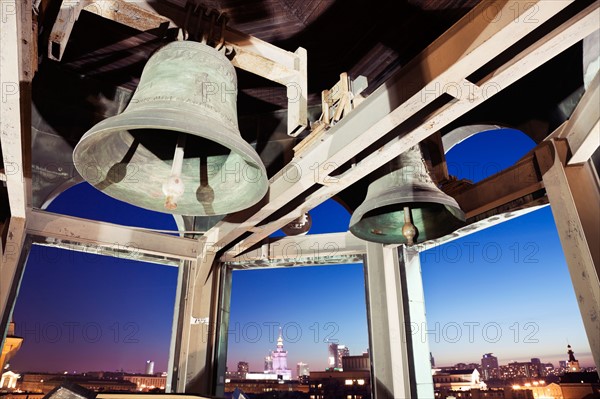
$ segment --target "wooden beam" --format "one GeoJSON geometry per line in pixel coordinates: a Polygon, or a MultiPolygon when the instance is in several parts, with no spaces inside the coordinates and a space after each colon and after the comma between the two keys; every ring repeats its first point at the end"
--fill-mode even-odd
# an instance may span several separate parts
{"type": "Polygon", "coordinates": [[[549,199],[577,300],[595,364],[600,366],[600,248],[598,244],[600,237],[600,209],[598,205],[600,198],[600,189],[596,175],[592,172],[590,164],[566,166],[567,156],[567,143],[563,140],[550,140],[535,151],[543,174],[543,179],[549,199]]]}
{"type": "Polygon", "coordinates": [[[224,44],[234,55],[231,61],[234,66],[285,86],[287,90],[288,104],[288,135],[295,137],[303,131],[308,125],[308,105],[307,98],[308,94],[307,71],[307,52],[302,46],[293,53],[282,49],[267,42],[227,27],[223,34],[224,44]]]}
{"type": "Polygon", "coordinates": [[[78,18],[81,11],[85,5],[85,1],[73,1],[63,0],[49,36],[47,55],[50,59],[58,61],[61,60],[65,50],[75,23],[78,18]]]}
{"type": "Polygon", "coordinates": [[[519,161],[513,166],[483,180],[461,192],[454,196],[463,211],[468,219],[510,202],[514,200],[543,189],[542,177],[539,171],[536,159],[534,155],[529,155],[519,161]]]}
{"type": "Polygon", "coordinates": [[[25,136],[31,127],[23,124],[22,115],[27,113],[23,108],[23,97],[28,98],[27,94],[22,91],[23,79],[23,73],[21,49],[23,38],[21,16],[22,10],[20,1],[2,1],[2,32],[0,38],[0,142],[4,159],[4,175],[7,187],[10,210],[13,217],[25,218],[28,203],[27,166],[24,161],[24,144],[29,142],[25,136]]]}
{"type": "Polygon", "coordinates": [[[24,262],[27,255],[27,250],[23,248],[26,240],[25,218],[21,218],[11,217],[9,221],[8,230],[5,243],[0,243],[2,247],[0,262],[0,348],[2,347],[10,319],[24,267],[24,262]]]}
{"type": "Polygon", "coordinates": [[[163,36],[166,32],[171,21],[167,18],[138,6],[134,3],[121,0],[77,0],[75,1],[63,0],[56,19],[50,34],[48,44],[48,58],[58,61],[61,60],[70,37],[73,27],[79,16],[82,10],[90,12],[105,18],[141,31],[150,31],[158,36],[163,36]]]}
{"type": "Polygon", "coordinates": [[[595,77],[579,102],[572,115],[560,136],[562,138],[566,137],[572,154],[568,162],[569,165],[577,164],[581,164],[590,159],[593,153],[597,150],[600,145],[600,73],[597,73],[595,77]]]}
{"type": "Polygon", "coordinates": [[[318,258],[335,256],[358,255],[362,255],[366,253],[366,242],[359,239],[347,231],[346,233],[336,233],[320,234],[301,236],[293,236],[277,238],[272,238],[264,245],[238,256],[224,256],[220,258],[220,262],[229,262],[231,261],[252,263],[258,260],[267,260],[318,258]]]}
{"type": "Polygon", "coordinates": [[[296,137],[308,126],[308,93],[307,70],[307,50],[301,47],[295,51],[296,59],[294,67],[295,74],[291,80],[286,84],[288,103],[288,119],[287,132],[289,136],[296,137]]]}
{"type": "MultiPolygon", "coordinates": [[[[424,51],[425,54],[439,54],[436,58],[430,59],[422,55],[416,58],[423,65],[409,67],[409,71],[437,70],[437,62],[455,62],[438,75],[435,80],[424,85],[422,89],[412,96],[403,95],[406,86],[411,85],[411,74],[401,73],[393,77],[364,101],[357,109],[330,130],[321,144],[299,159],[295,158],[291,163],[271,179],[270,202],[243,223],[238,224],[222,221],[207,233],[207,240],[222,246],[234,240],[246,231],[302,193],[316,183],[327,184],[306,198],[304,203],[290,213],[311,209],[464,114],[591,33],[597,28],[596,13],[598,9],[597,2],[583,10],[486,77],[479,85],[475,85],[460,77],[468,75],[487,62],[487,58],[505,49],[520,39],[516,34],[524,35],[552,16],[569,4],[557,1],[537,3],[542,17],[538,24],[524,23],[522,16],[512,14],[515,19],[510,21],[500,20],[485,29],[484,22],[490,18],[481,16],[483,12],[480,8],[461,20],[451,30],[455,35],[446,34],[424,51]],[[444,85],[453,78],[466,89],[459,93],[455,90],[454,100],[434,111],[415,126],[400,125],[442,93],[444,85]],[[341,175],[334,178],[329,176],[336,168],[398,125],[398,138],[392,140],[341,175]],[[440,52],[446,45],[448,60],[440,52]],[[528,25],[516,29],[511,24],[517,25],[521,24],[528,25]],[[468,37],[464,31],[477,36],[468,37]]],[[[273,232],[269,229],[252,235],[236,245],[229,255],[242,252],[256,244],[273,232]]],[[[503,2],[503,6],[519,8],[522,4],[503,2]]],[[[412,78],[419,81],[421,74],[412,78]]]]}
{"type": "Polygon", "coordinates": [[[258,71],[263,71],[267,76],[260,73],[257,74],[268,79],[282,84],[286,84],[288,79],[292,78],[297,67],[297,54],[282,49],[260,39],[246,34],[227,26],[224,33],[225,46],[233,48],[235,55],[232,63],[240,68],[253,72],[250,69],[258,71]],[[269,64],[264,63],[264,60],[268,60],[278,69],[269,70],[269,64]],[[235,61],[235,57],[244,57],[248,62],[235,61]]]}
{"type": "Polygon", "coordinates": [[[158,14],[147,10],[138,6],[133,2],[129,2],[121,0],[95,0],[84,6],[83,10],[90,12],[94,14],[140,31],[153,31],[158,36],[163,36],[166,32],[170,23],[169,19],[158,14]]]}
{"type": "Polygon", "coordinates": [[[33,209],[28,214],[27,233],[34,236],[61,240],[72,243],[89,244],[102,248],[106,248],[110,251],[118,251],[125,252],[130,251],[182,260],[196,260],[201,251],[199,241],[191,239],[178,237],[135,228],[127,227],[114,224],[61,215],[33,209]]]}

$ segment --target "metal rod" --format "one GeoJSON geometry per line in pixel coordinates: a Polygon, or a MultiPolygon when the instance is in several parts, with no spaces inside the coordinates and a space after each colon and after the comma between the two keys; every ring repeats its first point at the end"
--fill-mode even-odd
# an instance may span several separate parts
{"type": "Polygon", "coordinates": [[[404,219],[405,223],[402,228],[402,234],[407,240],[407,245],[410,246],[414,245],[413,239],[416,234],[416,227],[412,224],[410,212],[410,207],[404,207],[404,219]]]}
{"type": "Polygon", "coordinates": [[[167,180],[163,185],[163,192],[166,197],[164,205],[166,209],[172,210],[177,208],[177,199],[185,192],[185,187],[181,178],[185,148],[186,134],[179,133],[173,159],[171,174],[167,180]]]}

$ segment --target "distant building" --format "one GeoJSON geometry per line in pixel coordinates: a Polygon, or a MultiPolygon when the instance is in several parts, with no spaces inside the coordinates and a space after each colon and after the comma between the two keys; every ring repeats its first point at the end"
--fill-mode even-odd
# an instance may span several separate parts
{"type": "Polygon", "coordinates": [[[99,392],[135,392],[137,388],[136,384],[130,381],[123,379],[111,379],[99,378],[95,376],[80,374],[71,374],[29,373],[23,375],[17,386],[21,391],[46,394],[55,388],[67,382],[74,383],[92,391],[99,392]]]}
{"type": "Polygon", "coordinates": [[[267,355],[264,360],[264,372],[267,373],[271,373],[273,370],[273,361],[271,356],[269,355],[267,355]]]}
{"type": "Polygon", "coordinates": [[[279,331],[279,336],[277,342],[277,348],[271,352],[272,363],[272,367],[273,373],[281,377],[285,380],[292,380],[292,374],[291,370],[287,366],[287,351],[283,349],[283,340],[281,327],[279,331]]]}
{"type": "Polygon", "coordinates": [[[567,372],[560,377],[560,385],[564,399],[595,398],[600,397],[600,378],[598,372],[567,372]]]}
{"type": "Polygon", "coordinates": [[[327,371],[311,372],[310,379],[310,389],[309,393],[311,398],[328,399],[353,398],[371,399],[370,382],[370,371],[335,371],[327,371]]]}
{"type": "Polygon", "coordinates": [[[567,367],[567,361],[563,360],[559,361],[559,368],[564,369],[568,368],[567,367]]]}
{"type": "Polygon", "coordinates": [[[249,371],[249,366],[248,362],[243,361],[239,361],[237,367],[237,377],[243,379],[245,379],[247,374],[249,371]]]}
{"type": "Polygon", "coordinates": [[[430,353],[430,360],[431,368],[435,368],[435,360],[431,352],[430,353]]]}
{"type": "Polygon", "coordinates": [[[297,375],[299,382],[303,384],[307,384],[309,380],[310,373],[309,369],[308,364],[307,364],[303,362],[299,362],[298,364],[297,362],[297,375]]]}
{"type": "Polygon", "coordinates": [[[483,380],[488,380],[494,378],[499,378],[499,368],[498,359],[491,353],[487,353],[482,356],[481,362],[481,376],[483,380]]]}
{"type": "Polygon", "coordinates": [[[292,371],[287,366],[287,354],[288,352],[283,349],[283,341],[282,332],[280,328],[277,344],[277,348],[271,352],[269,356],[265,357],[264,369],[263,373],[247,372],[245,378],[249,380],[276,380],[287,381],[292,379],[292,371]]]}
{"type": "Polygon", "coordinates": [[[570,345],[567,346],[568,349],[567,354],[568,352],[568,357],[567,366],[568,372],[579,372],[581,369],[578,360],[576,360],[573,350],[572,350],[570,345]]]}
{"type": "Polygon", "coordinates": [[[145,374],[150,375],[154,374],[154,361],[150,360],[147,360],[146,363],[145,370],[145,374]]]}
{"type": "Polygon", "coordinates": [[[368,353],[363,353],[362,355],[356,356],[346,356],[342,357],[342,367],[343,371],[359,371],[370,370],[370,358],[368,353]]]}
{"type": "Polygon", "coordinates": [[[299,362],[298,364],[297,362],[297,373],[298,377],[303,376],[308,376],[310,373],[308,364],[307,364],[303,362],[299,362]]]}
{"type": "Polygon", "coordinates": [[[472,389],[484,389],[488,387],[480,380],[480,374],[477,369],[466,369],[462,370],[436,370],[433,375],[434,390],[440,393],[440,397],[447,397],[446,393],[449,391],[468,391],[472,389]]]}
{"type": "Polygon", "coordinates": [[[329,343],[328,346],[328,367],[331,369],[341,368],[341,366],[338,362],[338,344],[336,343],[329,343]]]}
{"type": "Polygon", "coordinates": [[[501,378],[507,379],[514,378],[538,378],[542,377],[539,371],[538,365],[531,362],[512,362],[505,366],[501,366],[500,369],[501,378]]]}
{"type": "Polygon", "coordinates": [[[344,356],[350,356],[350,352],[349,348],[344,345],[338,345],[337,354],[337,367],[343,369],[343,362],[342,360],[344,356]]]}
{"type": "Polygon", "coordinates": [[[123,380],[131,382],[135,384],[136,386],[135,390],[145,392],[150,391],[156,389],[164,390],[166,385],[166,376],[156,376],[149,374],[144,375],[132,374],[126,374],[123,376],[123,380]]]}
{"type": "Polygon", "coordinates": [[[20,348],[23,342],[23,338],[14,335],[14,324],[12,321],[9,325],[7,335],[5,339],[4,344],[0,349],[0,371],[4,370],[5,367],[8,362],[16,353],[20,348]]]}
{"type": "Polygon", "coordinates": [[[304,385],[297,381],[263,380],[240,379],[238,380],[230,379],[232,380],[226,380],[225,389],[225,394],[232,393],[237,387],[246,394],[262,394],[279,391],[290,392],[297,392],[308,393],[309,389],[309,385],[304,385]]]}
{"type": "Polygon", "coordinates": [[[16,389],[17,385],[17,382],[20,377],[20,375],[13,372],[9,370],[1,374],[0,381],[0,389],[5,390],[3,389],[11,390],[16,389]]]}
{"type": "Polygon", "coordinates": [[[350,356],[350,352],[349,348],[343,345],[336,343],[328,343],[328,369],[334,369],[341,370],[343,367],[342,358],[345,356],[350,356]]]}

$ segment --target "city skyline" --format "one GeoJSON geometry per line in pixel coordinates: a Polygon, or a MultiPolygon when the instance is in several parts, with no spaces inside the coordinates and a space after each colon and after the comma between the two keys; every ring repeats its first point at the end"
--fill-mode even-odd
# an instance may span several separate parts
{"type": "MultiPolygon", "coordinates": [[[[593,363],[569,275],[549,206],[529,214],[421,253],[428,329],[436,328],[436,322],[446,334],[458,324],[464,337],[457,342],[445,339],[429,341],[436,363],[477,362],[484,353],[495,353],[501,362],[539,357],[545,362],[557,363],[566,357],[563,349],[570,342],[584,368],[593,363]],[[498,323],[503,334],[498,342],[485,342],[480,331],[486,323],[498,323]],[[470,326],[478,329],[478,337],[473,343],[466,340],[470,326]],[[522,342],[535,328],[535,342],[522,342]],[[520,334],[517,343],[510,339],[517,330],[520,334]]],[[[176,268],[34,245],[30,255],[14,313],[17,334],[26,331],[24,346],[13,360],[13,370],[51,370],[139,370],[147,359],[154,359],[156,371],[166,371],[177,273],[176,268]],[[52,343],[52,327],[59,325],[60,339],[52,343]],[[70,327],[75,331],[74,342],[70,342],[70,327]],[[99,340],[91,333],[100,331],[99,340]]],[[[359,354],[368,348],[363,264],[234,271],[230,329],[251,323],[264,328],[262,341],[233,343],[229,346],[228,365],[236,364],[238,360],[261,361],[272,347],[266,345],[268,323],[299,323],[306,341],[286,343],[291,364],[306,362],[315,370],[324,369],[327,357],[326,335],[338,329],[334,337],[350,348],[352,354],[359,354]]],[[[460,144],[448,154],[449,173],[476,181],[512,164],[533,147],[533,142],[522,134],[500,131],[477,136],[460,144]],[[502,158],[497,160],[479,148],[498,148],[502,158]]],[[[128,225],[176,230],[172,216],[142,210],[109,198],[86,184],[79,184],[61,195],[48,207],[49,211],[128,225]]],[[[331,200],[311,211],[314,225],[309,234],[346,231],[350,215],[337,203],[331,200]]]]}

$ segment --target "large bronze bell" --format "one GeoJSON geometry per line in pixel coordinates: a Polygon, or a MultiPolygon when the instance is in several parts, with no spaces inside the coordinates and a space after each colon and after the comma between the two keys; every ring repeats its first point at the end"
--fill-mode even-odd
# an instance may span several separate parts
{"type": "Polygon", "coordinates": [[[228,59],[214,48],[197,42],[182,41],[170,43],[159,50],[150,58],[143,71],[138,87],[126,109],[119,115],[105,119],[86,133],[75,148],[73,156],[76,167],[81,176],[99,190],[117,199],[151,210],[176,214],[201,216],[226,214],[247,208],[258,202],[267,192],[268,182],[265,168],[255,150],[241,137],[237,122],[237,80],[234,68],[228,59]]]}
{"type": "Polygon", "coordinates": [[[353,212],[350,222],[350,230],[355,236],[368,241],[389,244],[413,244],[441,237],[463,226],[465,221],[465,216],[454,199],[441,191],[433,182],[418,144],[405,152],[384,167],[379,171],[381,175],[369,185],[365,201],[353,212]]]}

